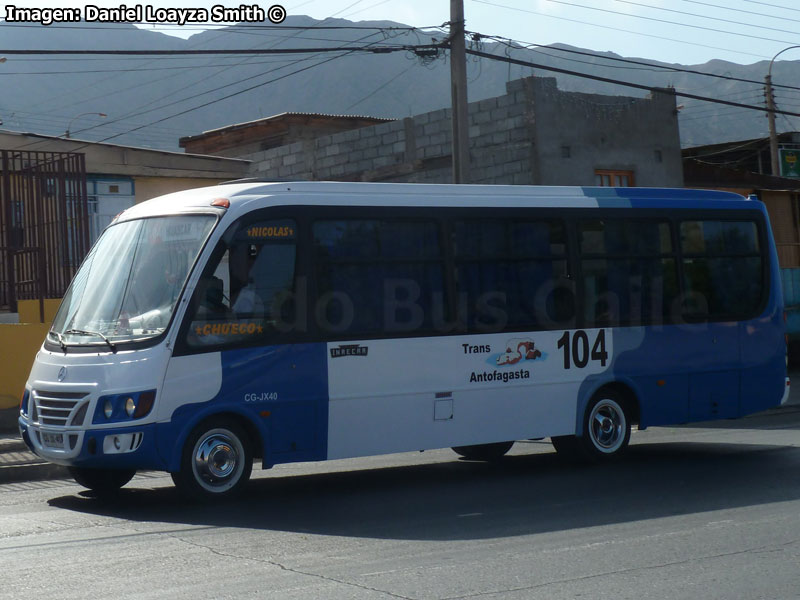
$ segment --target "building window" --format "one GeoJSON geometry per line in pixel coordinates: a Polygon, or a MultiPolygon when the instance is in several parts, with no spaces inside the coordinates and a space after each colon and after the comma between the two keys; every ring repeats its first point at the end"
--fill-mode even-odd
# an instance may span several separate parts
{"type": "Polygon", "coordinates": [[[632,187],[635,185],[633,172],[625,170],[611,170],[595,169],[595,185],[605,187],[632,187]]]}
{"type": "Polygon", "coordinates": [[[571,158],[571,147],[567,145],[561,147],[561,154],[562,158],[571,158]]]}

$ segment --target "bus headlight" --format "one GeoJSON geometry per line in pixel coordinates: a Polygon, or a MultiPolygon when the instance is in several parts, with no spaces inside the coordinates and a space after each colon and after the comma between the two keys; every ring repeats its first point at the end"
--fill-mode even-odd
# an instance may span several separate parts
{"type": "Polygon", "coordinates": [[[115,423],[121,423],[146,417],[151,411],[154,405],[156,396],[156,389],[145,391],[110,395],[99,398],[92,422],[96,424],[115,423]]]}

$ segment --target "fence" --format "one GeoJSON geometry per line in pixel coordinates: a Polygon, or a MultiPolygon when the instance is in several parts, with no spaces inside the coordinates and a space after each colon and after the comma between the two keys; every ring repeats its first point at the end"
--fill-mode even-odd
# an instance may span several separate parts
{"type": "Polygon", "coordinates": [[[15,311],[18,299],[60,298],[89,247],[89,220],[84,155],[75,153],[10,150],[0,150],[0,271],[0,309],[15,311]]]}

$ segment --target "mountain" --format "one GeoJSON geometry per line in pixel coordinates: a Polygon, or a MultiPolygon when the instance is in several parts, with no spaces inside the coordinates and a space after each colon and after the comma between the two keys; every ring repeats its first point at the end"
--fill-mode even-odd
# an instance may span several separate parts
{"type": "MultiPolygon", "coordinates": [[[[345,29],[308,30],[321,22],[302,16],[292,16],[280,26],[249,24],[202,32],[185,40],[125,24],[72,23],[46,26],[0,23],[0,56],[8,59],[0,68],[0,116],[6,129],[61,136],[69,128],[74,138],[177,150],[179,137],[288,111],[367,115],[398,118],[449,106],[449,65],[445,56],[422,59],[411,53],[330,53],[245,56],[235,55],[163,56],[43,56],[3,54],[9,50],[34,49],[147,49],[154,50],[268,48],[317,48],[348,45],[380,48],[381,44],[422,44],[431,42],[431,37],[398,29],[405,26],[388,21],[354,22],[328,18],[323,25],[345,29]]],[[[722,75],[724,79],[604,59],[623,57],[560,45],[527,50],[479,40],[471,42],[474,48],[497,55],[649,86],[673,86],[679,91],[761,106],[767,61],[746,65],[717,60],[689,66],[634,59],[654,65],[722,75]]],[[[767,127],[763,112],[679,98],[682,145],[688,146],[765,136],[767,127]]],[[[531,75],[556,77],[563,90],[634,96],[646,95],[646,91],[471,56],[468,60],[469,100],[474,101],[503,94],[507,80],[531,75]]],[[[774,83],[800,81],[800,61],[781,61],[773,65],[774,83]]],[[[777,107],[800,112],[799,90],[776,88],[777,107]]],[[[781,131],[800,129],[800,118],[778,116],[781,131]]]]}

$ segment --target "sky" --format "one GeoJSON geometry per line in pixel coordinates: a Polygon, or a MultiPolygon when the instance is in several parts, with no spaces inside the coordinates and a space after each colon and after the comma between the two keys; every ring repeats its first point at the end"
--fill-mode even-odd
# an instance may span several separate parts
{"type": "MultiPolygon", "coordinates": [[[[624,56],[647,58],[673,63],[700,64],[716,58],[746,65],[770,59],[783,50],[800,43],[800,5],[792,0],[464,0],[466,30],[536,44],[563,43],[599,51],[611,51],[624,56]]],[[[288,15],[307,15],[317,19],[342,18],[354,21],[369,20],[389,20],[420,27],[441,25],[449,20],[450,0],[280,0],[288,15]]],[[[236,7],[242,2],[227,0],[157,0],[152,6],[164,8],[209,8],[215,4],[236,7]]],[[[14,0],[14,6],[31,8],[85,6],[71,0],[14,0]]],[[[185,38],[197,32],[197,25],[159,28],[160,31],[185,38]]],[[[780,59],[800,60],[800,48],[785,51],[780,59]]],[[[123,2],[98,0],[93,4],[104,7],[119,7],[123,2]]],[[[273,3],[258,3],[266,11],[273,3]]],[[[134,6],[137,0],[127,0],[127,6],[134,6]]]]}

